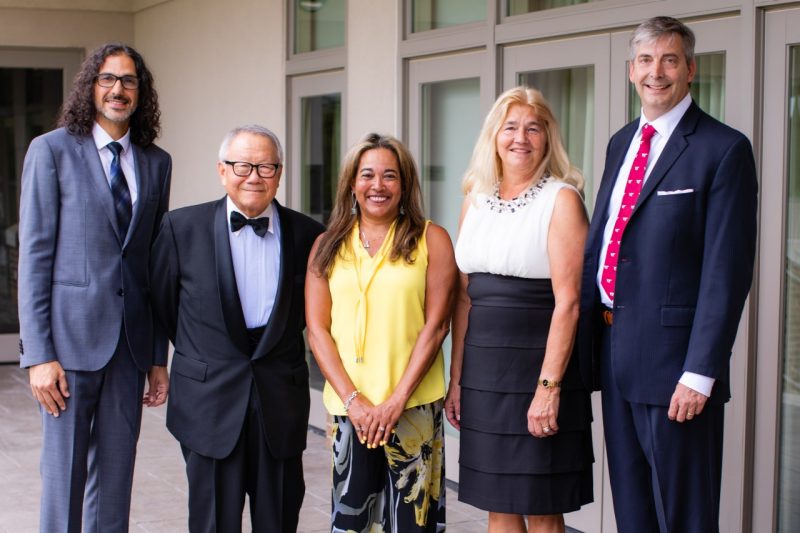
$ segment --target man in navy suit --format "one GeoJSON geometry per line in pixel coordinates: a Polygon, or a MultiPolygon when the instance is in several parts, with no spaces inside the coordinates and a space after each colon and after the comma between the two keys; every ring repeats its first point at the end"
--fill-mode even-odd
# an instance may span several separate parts
{"type": "Polygon", "coordinates": [[[312,244],[324,227],[309,217],[280,205],[274,198],[280,183],[284,157],[279,140],[271,130],[252,124],[231,130],[221,144],[217,170],[227,195],[219,200],[175,210],[165,216],[152,251],[151,272],[154,307],[175,347],[171,369],[170,400],[167,411],[167,428],[181,442],[189,485],[189,529],[191,533],[240,532],[245,495],[249,496],[252,531],[262,533],[292,533],[296,530],[305,489],[301,457],[306,444],[309,410],[309,376],[303,332],[305,326],[304,287],[307,260],[312,244]]]}
{"type": "Polygon", "coordinates": [[[166,337],[157,335],[149,301],[149,253],[161,218],[168,206],[171,169],[171,157],[153,143],[159,132],[159,106],[151,75],[138,52],[122,44],[108,44],[97,49],[85,59],[62,109],[58,129],[32,140],[23,166],[20,216],[19,303],[21,367],[29,368],[31,390],[41,406],[43,420],[41,532],[81,532],[107,532],[127,532],[136,445],[140,427],[142,403],[151,406],[163,404],[167,396],[166,337]],[[149,391],[143,395],[146,375],[149,380],[149,391]]]}
{"type": "Polygon", "coordinates": [[[742,310],[752,279],[756,238],[757,178],[751,146],[746,137],[702,112],[688,93],[696,71],[693,32],[680,22],[670,17],[656,17],[641,24],[631,37],[629,76],[642,100],[642,116],[620,130],[609,140],[605,168],[588,237],[582,286],[580,351],[585,380],[602,387],[603,418],[616,520],[620,532],[717,532],[722,456],[724,404],[730,397],[729,360],[742,310]]]}

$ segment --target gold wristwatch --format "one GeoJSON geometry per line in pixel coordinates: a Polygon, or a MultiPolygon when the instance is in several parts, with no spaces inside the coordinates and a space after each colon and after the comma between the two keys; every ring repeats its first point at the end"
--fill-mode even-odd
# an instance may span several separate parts
{"type": "Polygon", "coordinates": [[[562,382],[553,380],[545,379],[539,379],[537,383],[546,389],[560,388],[562,382]]]}

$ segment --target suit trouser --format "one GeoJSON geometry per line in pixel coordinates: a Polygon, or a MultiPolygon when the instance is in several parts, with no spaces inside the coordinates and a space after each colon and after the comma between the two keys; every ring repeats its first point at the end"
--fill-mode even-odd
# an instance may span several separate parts
{"type": "Polygon", "coordinates": [[[131,494],[136,448],[140,428],[145,374],[138,369],[131,355],[123,333],[115,353],[105,367],[97,371],[65,371],[70,397],[66,398],[66,408],[57,419],[42,410],[43,443],[40,468],[42,480],[40,527],[42,533],[80,533],[82,521],[85,533],[114,533],[128,531],[131,494]]]}
{"type": "Polygon", "coordinates": [[[711,533],[719,531],[719,500],[721,479],[724,406],[706,403],[703,412],[687,422],[680,423],[667,419],[668,407],[630,402],[623,397],[616,384],[610,356],[610,328],[603,325],[604,330],[602,361],[602,399],[603,417],[609,473],[618,531],[622,533],[658,532],[663,533],[711,533]]]}
{"type": "MultiPolygon", "coordinates": [[[[194,533],[230,533],[241,532],[242,514],[246,494],[250,499],[250,513],[253,533],[292,533],[296,531],[305,490],[301,454],[281,461],[273,457],[267,445],[262,428],[259,401],[252,385],[248,409],[240,436],[232,452],[224,459],[213,459],[181,446],[185,461],[189,488],[189,532],[194,533]]],[[[268,428],[277,432],[281,428],[268,428]]]]}

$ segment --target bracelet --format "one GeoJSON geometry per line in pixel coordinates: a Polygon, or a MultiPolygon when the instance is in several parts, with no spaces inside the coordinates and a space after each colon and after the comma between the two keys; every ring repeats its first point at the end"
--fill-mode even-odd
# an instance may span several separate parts
{"type": "Polygon", "coordinates": [[[345,413],[347,413],[351,404],[356,397],[360,394],[360,391],[356,389],[351,393],[343,403],[345,413]]]}

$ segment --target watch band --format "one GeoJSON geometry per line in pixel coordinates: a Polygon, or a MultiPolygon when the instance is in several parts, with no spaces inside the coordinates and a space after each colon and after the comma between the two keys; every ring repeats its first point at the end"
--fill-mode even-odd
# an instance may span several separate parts
{"type": "Polygon", "coordinates": [[[556,388],[560,387],[561,386],[561,382],[559,381],[547,379],[539,379],[538,384],[547,389],[556,388]]]}

